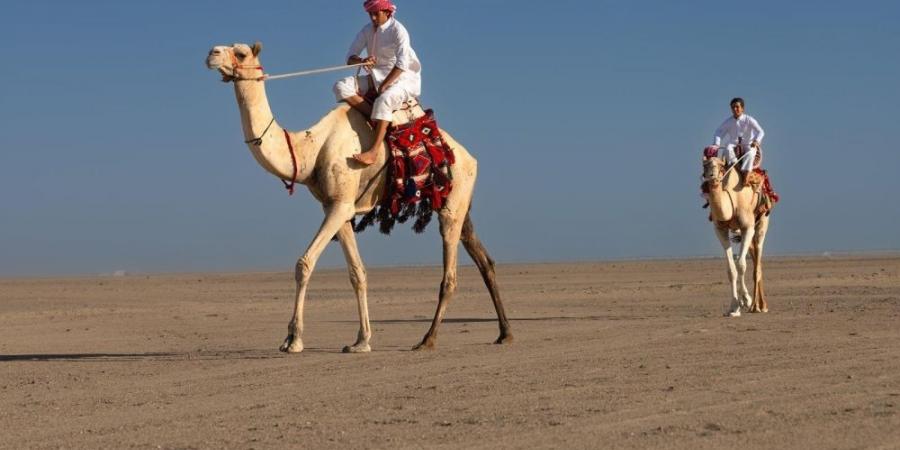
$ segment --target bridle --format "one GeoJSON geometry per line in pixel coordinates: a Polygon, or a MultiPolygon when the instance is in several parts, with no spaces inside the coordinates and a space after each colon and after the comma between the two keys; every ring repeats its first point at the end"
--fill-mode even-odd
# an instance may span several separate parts
{"type": "MultiPolygon", "coordinates": [[[[703,175],[704,181],[708,182],[711,188],[714,184],[718,185],[724,182],[724,179],[727,172],[718,177],[717,174],[707,174],[707,165],[715,165],[712,157],[704,161],[704,173],[703,175]]],[[[717,168],[716,173],[722,172],[721,170],[717,168]]]]}
{"type": "Polygon", "coordinates": [[[223,74],[222,82],[254,81],[262,81],[267,78],[264,72],[264,69],[262,65],[241,65],[239,63],[233,49],[228,53],[230,53],[232,64],[231,75],[223,74]],[[245,70],[243,69],[255,70],[259,70],[261,74],[259,77],[249,78],[239,76],[237,70],[245,70]]]}

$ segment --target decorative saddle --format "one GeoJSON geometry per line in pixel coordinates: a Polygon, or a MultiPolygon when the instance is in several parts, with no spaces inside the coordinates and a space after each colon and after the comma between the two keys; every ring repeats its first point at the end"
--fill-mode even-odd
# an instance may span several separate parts
{"type": "Polygon", "coordinates": [[[387,163],[387,178],[385,195],[381,203],[363,217],[359,223],[353,226],[358,233],[376,222],[380,222],[380,231],[388,235],[396,222],[404,223],[413,216],[417,218],[413,227],[414,231],[421,234],[431,220],[432,212],[442,208],[453,187],[450,166],[456,162],[453,152],[442,136],[432,110],[422,111],[422,115],[416,117],[416,109],[421,110],[417,102],[408,109],[409,120],[404,124],[391,127],[387,138],[390,152],[387,163]]]}

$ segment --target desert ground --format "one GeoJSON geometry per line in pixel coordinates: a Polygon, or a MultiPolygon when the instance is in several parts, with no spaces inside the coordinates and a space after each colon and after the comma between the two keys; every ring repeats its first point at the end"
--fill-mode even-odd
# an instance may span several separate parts
{"type": "Polygon", "coordinates": [[[433,351],[410,352],[426,331],[435,308],[440,275],[439,267],[369,269],[370,307],[374,333],[372,354],[341,354],[341,348],[355,340],[358,325],[356,304],[345,269],[321,270],[314,274],[306,307],[305,352],[293,356],[278,352],[292,309],[293,273],[185,274],[0,280],[0,448],[729,448],[900,448],[900,255],[771,258],[766,264],[770,313],[722,318],[728,290],[723,259],[705,259],[498,266],[498,278],[516,341],[509,345],[492,345],[498,330],[490,300],[474,267],[461,267],[460,284],[433,351]]]}

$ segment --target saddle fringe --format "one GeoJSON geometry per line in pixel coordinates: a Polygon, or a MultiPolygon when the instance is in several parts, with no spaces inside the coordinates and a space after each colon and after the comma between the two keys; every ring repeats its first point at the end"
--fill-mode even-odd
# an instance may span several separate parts
{"type": "Polygon", "coordinates": [[[379,230],[382,234],[389,235],[393,229],[396,223],[405,223],[410,219],[415,218],[412,228],[417,234],[423,233],[433,217],[433,212],[431,199],[427,197],[416,203],[406,204],[396,218],[391,213],[389,205],[378,205],[363,216],[359,222],[352,221],[354,231],[358,233],[375,224],[379,224],[379,230]]]}

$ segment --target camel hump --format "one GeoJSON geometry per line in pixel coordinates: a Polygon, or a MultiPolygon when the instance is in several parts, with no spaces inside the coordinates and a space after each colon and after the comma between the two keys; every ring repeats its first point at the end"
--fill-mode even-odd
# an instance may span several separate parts
{"type": "Polygon", "coordinates": [[[398,126],[405,125],[425,115],[425,112],[416,98],[413,98],[403,103],[398,110],[393,111],[392,126],[396,127],[398,126]]]}

